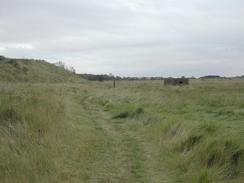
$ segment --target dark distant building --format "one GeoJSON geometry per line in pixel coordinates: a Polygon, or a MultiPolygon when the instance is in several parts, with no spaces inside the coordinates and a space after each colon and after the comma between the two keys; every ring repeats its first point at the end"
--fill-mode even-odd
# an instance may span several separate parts
{"type": "Polygon", "coordinates": [[[174,85],[172,86],[180,85],[178,86],[185,85],[189,85],[189,79],[187,78],[165,78],[164,81],[164,85],[174,85]]]}

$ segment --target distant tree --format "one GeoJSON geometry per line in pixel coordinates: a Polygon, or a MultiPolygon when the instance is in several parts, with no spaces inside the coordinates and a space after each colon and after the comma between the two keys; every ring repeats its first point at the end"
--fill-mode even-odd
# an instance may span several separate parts
{"type": "Polygon", "coordinates": [[[0,60],[5,60],[5,57],[0,55],[0,60]]]}
{"type": "Polygon", "coordinates": [[[74,67],[71,66],[69,67],[64,68],[70,72],[75,74],[76,72],[74,68],[74,67]]]}

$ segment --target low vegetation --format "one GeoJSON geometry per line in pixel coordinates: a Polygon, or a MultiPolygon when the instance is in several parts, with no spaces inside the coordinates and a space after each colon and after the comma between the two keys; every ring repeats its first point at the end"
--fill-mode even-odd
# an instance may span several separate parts
{"type": "Polygon", "coordinates": [[[244,177],[244,80],[193,80],[189,86],[177,87],[163,86],[162,81],[119,81],[114,90],[112,81],[96,82],[68,83],[70,74],[66,73],[68,76],[63,83],[52,83],[36,81],[32,78],[29,82],[0,82],[0,179],[2,183],[36,182],[114,182],[130,182],[137,183],[160,182],[211,183],[243,183],[244,177]]]}

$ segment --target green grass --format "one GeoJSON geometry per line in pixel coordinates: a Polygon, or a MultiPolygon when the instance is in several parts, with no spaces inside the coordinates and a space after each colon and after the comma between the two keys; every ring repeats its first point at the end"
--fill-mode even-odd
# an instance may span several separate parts
{"type": "Polygon", "coordinates": [[[0,137],[1,141],[0,152],[0,176],[1,182],[78,182],[89,179],[89,169],[91,165],[91,160],[96,160],[97,156],[106,146],[106,141],[104,135],[100,132],[95,130],[94,124],[91,124],[86,113],[75,101],[74,91],[69,91],[65,85],[54,85],[40,84],[34,85],[16,84],[1,85],[0,110],[0,137]],[[83,115],[78,114],[83,111],[83,115]]]}
{"type": "Polygon", "coordinates": [[[32,182],[30,183],[55,182],[122,183],[126,182],[137,183],[171,182],[194,183],[243,183],[244,177],[244,80],[214,80],[204,81],[196,80],[192,81],[190,86],[178,87],[163,86],[162,81],[118,81],[115,90],[112,82],[94,82],[68,83],[67,76],[65,82],[57,84],[38,83],[39,79],[26,83],[14,81],[15,82],[0,82],[0,182],[9,183],[32,182]]]}

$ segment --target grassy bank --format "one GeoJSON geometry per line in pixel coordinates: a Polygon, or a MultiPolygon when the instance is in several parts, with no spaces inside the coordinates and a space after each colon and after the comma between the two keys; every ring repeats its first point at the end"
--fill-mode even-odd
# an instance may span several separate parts
{"type": "Polygon", "coordinates": [[[0,57],[0,82],[20,82],[25,83],[23,82],[36,83],[64,83],[64,82],[68,83],[81,82],[81,81],[80,77],[69,71],[61,67],[58,67],[53,64],[47,62],[43,60],[25,59],[18,59],[8,58],[1,56],[0,57]]]}

